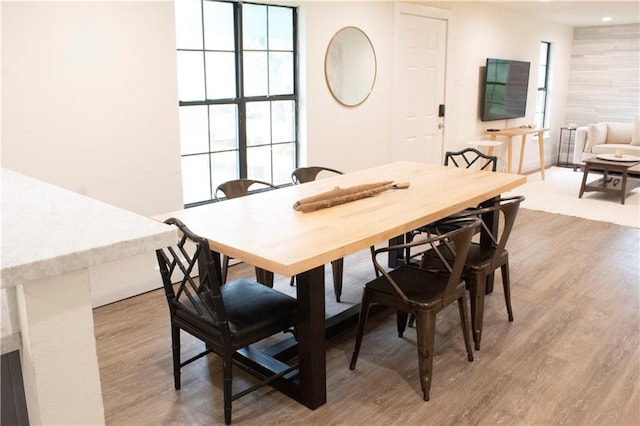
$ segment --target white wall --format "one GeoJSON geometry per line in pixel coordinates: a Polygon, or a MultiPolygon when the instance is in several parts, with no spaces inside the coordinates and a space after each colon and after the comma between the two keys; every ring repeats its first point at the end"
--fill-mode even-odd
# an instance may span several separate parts
{"type": "MultiPolygon", "coordinates": [[[[306,51],[305,67],[306,135],[308,147],[300,161],[309,164],[327,164],[343,170],[352,170],[389,161],[391,148],[391,110],[393,31],[393,2],[320,2],[302,1],[305,33],[303,47],[306,51]],[[355,108],[344,107],[333,99],[326,86],[323,73],[325,49],[332,35],[346,25],[361,27],[370,38],[375,50],[378,63],[376,83],[372,94],[363,104],[355,108]]],[[[549,131],[545,144],[546,164],[556,162],[559,129],[564,123],[573,29],[567,26],[546,22],[502,8],[489,6],[476,2],[420,2],[425,5],[450,10],[449,43],[447,63],[446,102],[447,110],[444,139],[445,151],[463,147],[467,141],[482,138],[483,130],[494,127],[503,128],[535,123],[536,86],[540,41],[552,42],[551,58],[553,77],[550,83],[549,131]],[[479,115],[480,67],[484,66],[487,57],[527,60],[532,63],[527,118],[481,123],[479,115]]],[[[537,145],[530,137],[525,150],[524,171],[539,169],[537,145]]],[[[514,143],[514,159],[519,155],[519,143],[514,143]]],[[[504,150],[497,150],[498,155],[504,155],[504,150]]]]}
{"type": "MultiPolygon", "coordinates": [[[[550,83],[549,120],[550,131],[545,144],[546,163],[550,164],[557,159],[557,142],[559,134],[559,127],[565,124],[564,114],[566,102],[572,32],[572,27],[545,22],[498,7],[487,6],[474,2],[433,2],[434,6],[451,10],[449,57],[447,80],[447,114],[445,140],[446,149],[462,148],[466,141],[478,138],[486,128],[506,128],[535,123],[535,114],[540,42],[544,41],[551,42],[551,66],[553,77],[550,83]],[[485,122],[479,121],[479,94],[481,90],[481,69],[484,65],[487,57],[521,60],[531,62],[528,104],[525,118],[485,122]]],[[[540,168],[537,145],[530,136],[525,151],[524,171],[540,168]]],[[[519,141],[514,146],[514,159],[519,157],[519,141]]],[[[498,153],[504,156],[504,147],[498,153]]]]}
{"type": "Polygon", "coordinates": [[[306,89],[307,157],[300,158],[303,164],[321,164],[346,171],[356,170],[386,162],[390,158],[391,116],[391,79],[393,9],[392,2],[366,2],[302,2],[305,21],[305,43],[302,49],[306,50],[306,89]],[[327,45],[335,33],[345,26],[355,26],[364,31],[370,39],[375,51],[377,66],[376,80],[372,93],[364,103],[356,107],[344,107],[333,98],[326,84],[324,73],[324,62],[327,45]]]}
{"type": "MultiPolygon", "coordinates": [[[[173,1],[97,2],[2,2],[2,165],[146,216],[181,208],[181,191],[173,1]]],[[[383,163],[390,158],[393,18],[393,2],[375,1],[332,2],[301,1],[300,44],[303,164],[322,164],[348,171],[383,163]],[[363,29],[375,48],[378,67],[375,86],[368,100],[356,108],[343,107],[331,97],[324,78],[324,51],[334,33],[349,24],[363,29]]],[[[550,139],[546,145],[548,162],[555,159],[558,130],[564,122],[572,29],[474,2],[427,2],[430,6],[451,9],[447,73],[445,149],[456,149],[488,127],[505,127],[534,122],[535,89],[530,92],[527,119],[482,123],[478,117],[479,70],[488,56],[532,61],[532,82],[535,82],[540,40],[551,41],[554,78],[551,90],[550,139]]],[[[152,256],[92,272],[94,305],[101,304],[160,285],[152,256]]],[[[535,144],[528,143],[525,170],[538,168],[535,144]]]]}
{"type": "Polygon", "coordinates": [[[175,42],[172,2],[2,2],[2,165],[20,172],[144,215],[157,214],[182,207],[179,160],[175,42]]]}
{"type": "MultiPolygon", "coordinates": [[[[177,91],[173,2],[2,2],[2,166],[147,216],[180,209],[182,205],[178,132],[177,91]]],[[[91,269],[93,305],[99,305],[157,287],[160,283],[153,253],[91,269]]]]}
{"type": "Polygon", "coordinates": [[[567,112],[567,120],[582,125],[607,121],[632,123],[634,117],[640,110],[640,24],[619,25],[575,28],[574,32],[567,112]]]}

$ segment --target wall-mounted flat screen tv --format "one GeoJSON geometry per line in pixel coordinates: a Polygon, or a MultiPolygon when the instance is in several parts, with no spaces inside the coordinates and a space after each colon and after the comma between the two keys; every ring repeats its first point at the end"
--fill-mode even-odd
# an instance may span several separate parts
{"type": "Polygon", "coordinates": [[[481,121],[489,121],[525,117],[530,67],[530,62],[490,58],[487,58],[484,79],[481,107],[481,121]]]}

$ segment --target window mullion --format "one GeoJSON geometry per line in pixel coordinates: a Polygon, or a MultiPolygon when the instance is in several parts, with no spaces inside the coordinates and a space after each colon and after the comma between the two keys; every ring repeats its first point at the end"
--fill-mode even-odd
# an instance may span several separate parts
{"type": "Polygon", "coordinates": [[[235,20],[235,51],[236,73],[236,90],[238,114],[238,172],[240,178],[247,178],[247,155],[246,151],[247,147],[246,132],[246,105],[244,95],[244,88],[243,81],[244,77],[243,66],[243,46],[242,33],[243,29],[242,20],[242,3],[237,3],[234,8],[235,20]]]}

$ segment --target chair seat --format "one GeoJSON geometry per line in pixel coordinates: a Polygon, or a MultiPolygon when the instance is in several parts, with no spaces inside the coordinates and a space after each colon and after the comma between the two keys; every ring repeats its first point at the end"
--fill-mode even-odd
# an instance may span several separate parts
{"type": "MultiPolygon", "coordinates": [[[[297,300],[274,289],[250,280],[240,279],[226,284],[220,287],[222,297],[224,302],[227,319],[234,346],[240,347],[288,328],[289,324],[295,321],[297,313],[297,300]]],[[[177,309],[176,316],[201,328],[205,327],[218,329],[217,325],[205,315],[201,315],[197,325],[193,323],[193,313],[206,312],[203,302],[196,298],[192,302],[191,306],[183,302],[177,309]]]]}
{"type": "Polygon", "coordinates": [[[278,330],[286,329],[288,325],[294,321],[297,314],[297,303],[296,299],[271,288],[253,281],[242,279],[221,286],[221,292],[224,302],[231,333],[235,339],[242,340],[258,330],[263,332],[267,329],[278,330]]]}
{"type": "Polygon", "coordinates": [[[475,243],[470,245],[469,252],[465,266],[465,270],[473,271],[476,270],[484,270],[493,269],[492,263],[497,261],[498,265],[505,263],[508,258],[508,251],[503,250],[499,259],[494,259],[496,252],[496,247],[483,247],[480,245],[475,243]]]}
{"type": "MultiPolygon", "coordinates": [[[[394,280],[409,300],[413,303],[427,307],[434,305],[438,305],[443,303],[443,297],[449,276],[430,271],[411,265],[403,265],[389,272],[389,274],[394,280]]],[[[368,289],[392,295],[397,295],[397,293],[389,282],[383,275],[364,285],[368,289]]],[[[463,286],[463,280],[459,283],[463,286]]]]}

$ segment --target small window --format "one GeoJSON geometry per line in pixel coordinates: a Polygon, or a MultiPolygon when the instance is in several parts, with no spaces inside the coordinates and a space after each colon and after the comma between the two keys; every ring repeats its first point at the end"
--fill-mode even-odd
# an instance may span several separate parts
{"type": "Polygon", "coordinates": [[[540,47],[540,55],[538,69],[537,96],[536,105],[536,128],[544,128],[547,121],[547,106],[548,90],[549,70],[550,42],[541,42],[540,47]]]}

